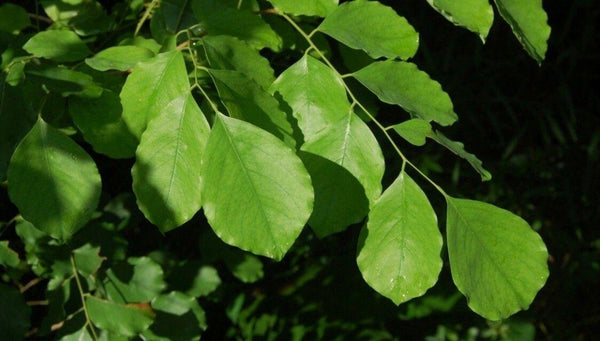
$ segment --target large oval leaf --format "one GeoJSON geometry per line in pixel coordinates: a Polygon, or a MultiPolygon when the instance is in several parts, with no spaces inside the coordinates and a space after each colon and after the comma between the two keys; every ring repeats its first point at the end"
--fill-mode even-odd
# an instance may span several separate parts
{"type": "Polygon", "coordinates": [[[280,260],[292,245],[310,216],[313,204],[313,192],[309,175],[300,160],[289,147],[272,135],[248,123],[218,114],[208,141],[202,161],[202,190],[204,210],[209,223],[220,238],[227,243],[248,251],[280,260]]]}
{"type": "Polygon", "coordinates": [[[501,16],[511,27],[513,32],[530,56],[536,60],[540,64],[544,60],[547,48],[547,41],[550,35],[551,29],[547,23],[548,17],[542,6],[542,0],[495,0],[496,5],[501,16]]]}
{"type": "Polygon", "coordinates": [[[355,78],[375,94],[382,102],[398,105],[413,115],[428,121],[434,121],[442,125],[452,125],[458,118],[453,109],[453,105],[447,93],[443,91],[440,84],[432,79],[424,72],[419,70],[415,64],[398,61],[375,62],[353,74],[355,78]]]}
{"type": "Polygon", "coordinates": [[[524,220],[510,212],[487,203],[477,201],[447,197],[447,245],[453,279],[457,287],[467,298],[469,307],[482,316],[491,320],[503,319],[522,309],[527,309],[537,293],[544,284],[549,274],[547,264],[548,253],[546,247],[538,234],[532,230],[524,220]]]}
{"type": "Polygon", "coordinates": [[[299,15],[316,16],[325,17],[337,7],[339,0],[304,0],[300,1],[296,0],[269,0],[273,5],[276,8],[282,12],[294,15],[299,15]]]}
{"type": "Polygon", "coordinates": [[[398,15],[392,8],[375,1],[356,0],[344,3],[326,17],[324,21],[319,25],[318,30],[330,36],[352,48],[365,50],[372,58],[384,57],[408,59],[415,55],[418,47],[419,36],[412,26],[408,23],[406,19],[398,15]]]}
{"type": "Polygon", "coordinates": [[[427,0],[428,3],[451,22],[457,25],[462,26],[479,35],[484,42],[493,23],[494,15],[493,9],[488,0],[464,0],[460,1],[450,0],[427,0]]]}
{"type": "Polygon", "coordinates": [[[53,60],[57,62],[71,62],[80,60],[88,56],[91,52],[82,40],[74,32],[65,30],[50,30],[39,32],[23,45],[23,49],[36,56],[53,60]]]}
{"type": "Polygon", "coordinates": [[[67,240],[78,230],[88,222],[98,203],[101,189],[101,179],[95,164],[89,155],[80,147],[65,135],[39,118],[36,124],[20,143],[16,149],[11,159],[8,170],[9,194],[11,199],[19,209],[22,216],[41,230],[58,239],[67,240]]]}
{"type": "Polygon", "coordinates": [[[371,210],[367,225],[362,229],[359,244],[357,262],[360,270],[366,282],[382,295],[392,300],[396,305],[422,295],[436,283],[443,264],[440,256],[442,245],[442,237],[437,227],[437,218],[425,194],[415,182],[406,173],[401,173],[391,186],[383,193],[371,210]]]}
{"type": "Polygon", "coordinates": [[[180,51],[171,51],[157,56],[145,62],[139,63],[128,77],[120,94],[123,110],[122,117],[133,135],[139,139],[151,119],[157,116],[172,100],[189,91],[190,88],[184,61],[180,51]]]}
{"type": "Polygon", "coordinates": [[[210,132],[210,128],[204,115],[189,92],[175,99],[166,106],[160,115],[151,121],[142,136],[136,154],[136,162],[132,168],[133,188],[140,209],[149,220],[160,228],[162,232],[166,232],[188,221],[201,207],[200,182],[200,171],[201,157],[210,132]]]}

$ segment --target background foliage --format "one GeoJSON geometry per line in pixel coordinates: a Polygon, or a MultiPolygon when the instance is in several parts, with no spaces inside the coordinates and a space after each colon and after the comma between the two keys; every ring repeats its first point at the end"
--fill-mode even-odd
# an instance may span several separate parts
{"type": "MultiPolygon", "coordinates": [[[[82,143],[98,164],[103,182],[102,204],[105,217],[96,221],[84,237],[75,237],[70,246],[75,250],[75,260],[90,267],[80,270],[82,278],[97,271],[103,260],[83,242],[95,237],[110,261],[128,260],[107,271],[106,293],[115,297],[125,295],[127,301],[147,301],[166,287],[186,295],[164,294],[151,306],[163,321],[148,332],[164,336],[176,322],[208,329],[203,335],[206,339],[296,337],[391,339],[395,337],[438,340],[475,339],[592,338],[600,318],[598,295],[592,291],[599,286],[600,238],[591,223],[599,218],[598,185],[599,101],[591,86],[598,81],[598,43],[594,40],[599,10],[593,0],[567,3],[544,3],[553,30],[546,59],[540,68],[522,50],[507,26],[496,20],[484,46],[476,36],[453,26],[424,3],[385,2],[408,19],[422,37],[414,62],[444,86],[461,118],[459,125],[444,132],[468,146],[494,174],[494,181],[484,183],[466,164],[430,142],[422,150],[406,146],[407,155],[449,192],[494,203],[521,215],[540,232],[551,254],[549,281],[529,310],[501,322],[488,322],[472,313],[450,279],[448,264],[444,264],[440,281],[427,295],[397,307],[365,285],[356,266],[355,245],[361,226],[353,226],[346,231],[318,241],[306,228],[282,262],[274,262],[236,251],[219,241],[209,228],[191,228],[207,225],[201,216],[164,236],[138,211],[131,190],[133,161],[108,159],[82,143]],[[200,297],[200,306],[186,297],[200,297]],[[130,282],[118,284],[123,277],[130,282]]],[[[22,256],[26,250],[33,272],[23,270],[23,275],[3,273],[4,281],[21,276],[19,284],[29,283],[23,296],[1,283],[3,305],[19,307],[23,298],[31,303],[31,310],[12,311],[0,320],[23,331],[39,325],[32,337],[48,334],[53,325],[64,318],[63,302],[68,312],[80,305],[75,285],[89,286],[93,283],[72,283],[71,288],[56,285],[72,275],[67,249],[49,242],[25,221],[11,220],[17,213],[3,186],[0,203],[3,239],[22,256]],[[54,274],[50,282],[37,280],[50,272],[54,274]],[[57,260],[52,264],[44,264],[44,259],[57,260]]],[[[123,309],[121,316],[132,318],[132,330],[119,330],[120,334],[133,335],[149,326],[149,308],[123,309]]],[[[53,335],[62,336],[77,332],[83,322],[81,314],[76,314],[53,335]]],[[[101,316],[108,307],[106,301],[87,297],[90,313],[101,316]]],[[[401,165],[388,164],[384,185],[391,184],[401,165]]],[[[19,260],[10,254],[0,254],[10,267],[18,267],[19,260]]],[[[428,195],[438,213],[445,207],[435,195],[428,195]]],[[[291,60],[273,60],[274,65],[288,66],[291,60]]],[[[60,127],[65,118],[52,117],[53,123],[60,127]]],[[[78,127],[85,127],[85,121],[77,123],[77,114],[70,113],[78,127]]],[[[383,106],[391,117],[398,108],[383,106]]],[[[99,327],[112,329],[109,318],[99,327]]],[[[94,92],[94,88],[81,84],[82,90],[94,92]]],[[[76,23],[79,30],[86,31],[85,23],[76,23]]],[[[103,3],[106,9],[123,4],[103,3]]],[[[128,153],[123,150],[111,150],[107,153],[128,153]]],[[[179,328],[183,334],[197,331],[179,328]]],[[[80,56],[61,56],[66,61],[80,56]]],[[[34,1],[24,4],[33,10],[34,1]]],[[[64,106],[60,101],[46,105],[64,106]]],[[[3,135],[8,125],[1,126],[3,135]]]]}

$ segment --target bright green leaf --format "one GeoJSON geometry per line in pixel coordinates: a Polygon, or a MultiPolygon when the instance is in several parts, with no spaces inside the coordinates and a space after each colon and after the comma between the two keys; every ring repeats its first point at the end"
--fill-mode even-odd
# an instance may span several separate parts
{"type": "Polygon", "coordinates": [[[106,155],[113,158],[129,158],[134,156],[138,142],[135,136],[129,130],[122,118],[122,107],[118,94],[105,89],[100,97],[92,99],[77,97],[71,97],[68,102],[69,112],[76,126],[82,133],[85,140],[92,145],[95,151],[106,155]]]}
{"type": "Polygon", "coordinates": [[[28,16],[26,11],[21,7],[11,3],[4,3],[0,8],[0,31],[11,33],[17,33],[30,25],[30,20],[28,16]]]}
{"type": "Polygon", "coordinates": [[[91,58],[86,58],[85,63],[94,69],[100,71],[115,70],[126,71],[134,67],[139,62],[146,61],[155,56],[153,52],[145,48],[134,46],[114,46],[101,51],[96,54],[91,58]]]}
{"type": "Polygon", "coordinates": [[[127,305],[119,304],[114,302],[103,300],[93,296],[88,296],[86,299],[87,310],[91,320],[98,328],[105,329],[109,331],[128,336],[134,336],[146,330],[153,323],[154,313],[150,307],[145,305],[135,305],[131,304],[127,305]]]}
{"type": "Polygon", "coordinates": [[[474,154],[469,153],[464,149],[464,145],[463,143],[451,140],[438,131],[436,131],[435,135],[429,136],[437,142],[445,147],[458,156],[466,160],[480,175],[483,181],[487,181],[491,180],[492,176],[490,172],[483,168],[482,161],[477,158],[474,154]]]}
{"type": "Polygon", "coordinates": [[[162,111],[160,115],[151,120],[141,138],[136,154],[136,162],[132,168],[133,188],[140,209],[149,220],[160,228],[162,232],[166,232],[190,220],[201,207],[200,178],[200,167],[202,154],[210,132],[210,127],[203,113],[196,103],[190,91],[171,101],[162,111]]]}
{"type": "Polygon", "coordinates": [[[426,138],[431,136],[433,133],[433,131],[430,123],[424,120],[420,119],[411,119],[406,121],[399,124],[393,126],[393,129],[403,138],[410,143],[416,146],[423,146],[426,142],[426,138]]]}
{"type": "Polygon", "coordinates": [[[246,121],[271,133],[286,143],[291,146],[295,146],[296,142],[293,136],[293,130],[291,125],[287,120],[286,115],[279,107],[279,102],[256,83],[239,72],[227,70],[211,70],[210,73],[214,80],[220,99],[227,109],[231,117],[246,121]]]}
{"type": "Polygon", "coordinates": [[[494,0],[501,16],[511,27],[513,32],[530,56],[536,60],[540,64],[544,60],[547,49],[547,42],[551,32],[551,28],[547,23],[548,17],[542,6],[542,0],[494,0]]]}
{"type": "Polygon", "coordinates": [[[527,309],[537,293],[545,283],[549,273],[547,263],[548,254],[546,247],[539,235],[530,228],[526,221],[510,212],[483,202],[447,197],[447,241],[452,277],[457,287],[467,298],[469,307],[485,318],[495,320],[506,318],[520,310],[527,309]]]}
{"type": "Polygon", "coordinates": [[[418,34],[405,18],[398,15],[392,8],[375,1],[356,0],[341,4],[337,9],[327,16],[323,22],[319,25],[318,30],[355,49],[362,49],[374,58],[382,57],[407,59],[413,57],[418,48],[419,38],[418,34]]]}
{"type": "Polygon", "coordinates": [[[61,132],[50,126],[40,118],[33,128],[24,138],[16,149],[11,159],[8,170],[9,194],[11,199],[19,209],[23,217],[34,224],[38,228],[56,238],[66,240],[87,223],[97,206],[101,189],[101,179],[95,164],[89,155],[80,147],[61,132]]]}
{"type": "Polygon", "coordinates": [[[35,56],[53,60],[57,62],[72,62],[81,60],[90,54],[91,52],[82,40],[72,31],[60,30],[50,30],[37,33],[22,48],[35,56]]]}
{"type": "Polygon", "coordinates": [[[105,258],[100,256],[100,247],[94,247],[90,244],[86,244],[72,251],[76,267],[79,273],[84,276],[90,276],[96,273],[99,269],[101,265],[105,258]]]}
{"type": "Polygon", "coordinates": [[[20,261],[19,256],[16,252],[9,247],[9,241],[0,241],[0,265],[6,267],[14,267],[18,266],[20,261]]]}
{"type": "Polygon", "coordinates": [[[202,168],[202,192],[205,215],[216,234],[225,242],[251,252],[280,260],[295,241],[312,212],[313,192],[309,175],[300,160],[289,147],[272,135],[248,123],[218,114],[203,157],[202,168]]]}
{"type": "Polygon", "coordinates": [[[106,279],[104,283],[108,298],[116,302],[123,303],[149,302],[155,297],[159,295],[166,286],[163,278],[164,274],[162,269],[158,264],[148,257],[143,257],[135,258],[131,257],[125,262],[119,263],[106,271],[106,279]]]}
{"type": "Polygon", "coordinates": [[[0,329],[2,332],[2,337],[8,340],[20,340],[24,339],[25,334],[28,330],[30,326],[30,322],[31,308],[26,304],[22,294],[16,289],[0,282],[0,296],[2,300],[2,304],[0,304],[0,329]]]}
{"type": "Polygon", "coordinates": [[[212,69],[233,70],[238,71],[259,84],[266,90],[274,80],[274,72],[270,65],[268,60],[259,54],[259,52],[252,48],[245,42],[230,36],[207,36],[202,39],[203,46],[212,69]]]}
{"type": "Polygon", "coordinates": [[[123,111],[122,117],[133,135],[139,138],[150,120],[159,115],[166,106],[174,99],[189,91],[190,87],[182,54],[178,50],[160,54],[150,60],[138,64],[127,78],[120,95],[123,111]]]}
{"type": "Polygon", "coordinates": [[[447,93],[443,91],[440,84],[432,79],[424,72],[419,70],[415,64],[398,61],[383,61],[374,63],[354,73],[354,77],[377,96],[382,102],[398,105],[413,115],[428,121],[434,121],[444,126],[453,124],[458,118],[454,112],[451,100],[447,93]]]}
{"type": "Polygon", "coordinates": [[[269,0],[277,10],[288,14],[325,17],[337,8],[339,0],[305,0],[301,1],[295,0],[269,0]]]}
{"type": "Polygon", "coordinates": [[[494,15],[493,9],[488,0],[464,0],[460,1],[448,0],[426,0],[430,5],[447,19],[456,25],[462,26],[479,35],[484,42],[493,23],[494,15]]]}
{"type": "Polygon", "coordinates": [[[382,195],[377,201],[369,213],[369,220],[360,235],[357,260],[358,266],[366,282],[378,292],[398,305],[411,299],[422,295],[436,283],[443,264],[440,255],[442,247],[442,237],[438,229],[436,215],[424,192],[407,174],[401,173],[395,181],[382,195]]]}

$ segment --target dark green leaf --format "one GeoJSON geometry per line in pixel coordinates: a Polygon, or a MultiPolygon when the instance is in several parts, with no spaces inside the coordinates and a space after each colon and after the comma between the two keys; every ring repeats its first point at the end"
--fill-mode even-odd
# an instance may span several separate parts
{"type": "Polygon", "coordinates": [[[114,46],[101,51],[92,57],[85,60],[86,64],[96,70],[102,71],[113,70],[126,71],[134,67],[139,62],[146,61],[154,56],[153,52],[145,48],[134,46],[114,46]]]}
{"type": "Polygon", "coordinates": [[[415,64],[397,61],[383,61],[374,63],[354,73],[354,77],[366,87],[378,96],[380,100],[386,103],[398,105],[413,115],[428,121],[434,121],[442,125],[452,125],[458,118],[453,109],[453,105],[447,93],[443,91],[439,83],[433,80],[424,72],[419,70],[415,64]]]}
{"type": "Polygon", "coordinates": [[[84,276],[90,276],[96,273],[99,269],[101,265],[104,260],[104,258],[100,256],[100,247],[94,247],[90,244],[86,244],[72,251],[76,267],[79,273],[84,276]]]}
{"type": "Polygon", "coordinates": [[[129,258],[127,262],[120,263],[107,270],[104,285],[108,298],[113,301],[121,303],[127,303],[148,302],[160,294],[166,286],[163,277],[164,276],[162,268],[155,262],[147,257],[142,257],[138,258],[129,258]]]}
{"type": "Polygon", "coordinates": [[[361,232],[359,243],[357,260],[358,266],[366,282],[378,292],[392,300],[397,305],[424,294],[431,287],[436,283],[443,263],[440,257],[442,246],[442,237],[437,227],[437,218],[425,194],[415,182],[406,173],[401,173],[395,181],[382,195],[371,209],[368,222],[361,232]]]}
{"type": "Polygon", "coordinates": [[[338,0],[305,0],[301,1],[295,0],[269,0],[275,8],[282,12],[294,15],[299,15],[316,16],[325,17],[338,7],[338,0]]]}
{"type": "Polygon", "coordinates": [[[237,250],[233,252],[229,252],[224,255],[224,260],[227,266],[234,276],[244,283],[253,283],[264,277],[263,264],[259,258],[253,255],[237,250]]]}
{"type": "Polygon", "coordinates": [[[201,204],[200,181],[200,169],[201,159],[210,131],[209,125],[203,113],[196,103],[190,91],[170,102],[162,111],[160,115],[151,120],[141,138],[136,154],[136,162],[132,168],[133,188],[140,209],[149,220],[160,228],[163,233],[181,225],[193,217],[200,208],[201,204]]]}
{"type": "Polygon", "coordinates": [[[134,336],[144,331],[152,324],[154,317],[154,313],[149,305],[137,305],[131,304],[125,305],[100,299],[89,295],[86,299],[87,308],[91,320],[98,328],[105,329],[109,331],[128,336],[134,336]]]}
{"type": "Polygon", "coordinates": [[[38,228],[59,239],[66,240],[87,223],[96,207],[100,196],[101,182],[95,163],[85,151],[66,136],[46,123],[40,118],[16,149],[11,159],[8,170],[9,192],[11,199],[19,209],[23,217],[34,224],[38,228]]]}
{"type": "Polygon", "coordinates": [[[168,278],[169,288],[182,292],[189,296],[196,297],[207,296],[219,287],[221,280],[216,269],[207,265],[203,265],[198,261],[187,261],[182,264],[177,266],[171,270],[168,278]]]}
{"type": "Polygon", "coordinates": [[[23,340],[25,334],[28,330],[30,326],[30,322],[31,308],[26,304],[22,295],[18,290],[0,283],[0,296],[2,299],[2,304],[0,304],[0,329],[2,332],[2,337],[7,340],[23,340]]]}
{"type": "Polygon", "coordinates": [[[160,5],[154,10],[150,23],[150,27],[153,38],[161,44],[168,47],[169,50],[175,47],[175,40],[174,40],[176,33],[197,23],[191,9],[191,5],[189,0],[161,0],[160,5]]]}
{"type": "Polygon", "coordinates": [[[479,35],[482,41],[484,42],[493,23],[494,15],[493,9],[488,0],[466,0],[461,1],[447,0],[427,0],[430,5],[450,21],[456,25],[462,26],[479,35]]]}
{"type": "Polygon", "coordinates": [[[323,22],[319,25],[318,30],[355,49],[362,49],[374,58],[382,57],[407,59],[413,57],[417,50],[419,39],[418,34],[405,18],[398,15],[392,8],[375,1],[356,0],[341,4],[337,9],[327,16],[323,22]]]}
{"type": "Polygon", "coordinates": [[[526,221],[510,212],[483,202],[447,197],[447,226],[446,231],[449,257],[453,280],[459,290],[466,296],[470,308],[487,319],[496,320],[506,318],[520,310],[527,309],[540,289],[545,283],[549,273],[547,264],[548,252],[540,236],[530,228],[526,221]]]}
{"type": "Polygon", "coordinates": [[[180,292],[174,291],[158,297],[152,301],[152,306],[157,312],[156,318],[154,323],[149,330],[145,331],[144,335],[147,339],[164,341],[179,340],[200,340],[200,335],[206,328],[206,318],[203,310],[195,299],[180,292]]]}
{"type": "Polygon", "coordinates": [[[9,241],[0,241],[0,265],[9,268],[18,266],[20,261],[19,256],[16,252],[9,247],[9,241]]]}
{"type": "Polygon", "coordinates": [[[72,62],[81,60],[90,54],[91,52],[82,40],[72,31],[60,30],[49,30],[38,33],[29,40],[22,48],[35,56],[53,60],[57,62],[72,62]]]}
{"type": "Polygon", "coordinates": [[[50,66],[48,67],[27,69],[26,73],[33,79],[38,81],[46,88],[52,92],[59,94],[64,97],[72,95],[88,98],[97,98],[101,96],[103,90],[99,85],[95,83],[92,77],[84,73],[68,69],[63,67],[50,66]]]}
{"type": "Polygon", "coordinates": [[[0,8],[0,31],[11,33],[17,33],[30,25],[30,20],[28,16],[26,11],[21,7],[11,3],[4,3],[0,8]]]}
{"type": "Polygon", "coordinates": [[[289,147],[272,135],[248,123],[218,114],[202,160],[202,192],[205,215],[216,234],[225,242],[251,252],[280,260],[292,245],[306,223],[312,210],[313,194],[310,178],[300,160],[289,147]]]}
{"type": "Polygon", "coordinates": [[[464,159],[479,173],[483,181],[489,181],[492,177],[491,173],[484,169],[482,165],[482,161],[477,158],[474,154],[469,153],[464,149],[464,145],[463,143],[451,140],[438,131],[436,131],[435,135],[429,136],[437,142],[447,148],[455,154],[464,159]]]}

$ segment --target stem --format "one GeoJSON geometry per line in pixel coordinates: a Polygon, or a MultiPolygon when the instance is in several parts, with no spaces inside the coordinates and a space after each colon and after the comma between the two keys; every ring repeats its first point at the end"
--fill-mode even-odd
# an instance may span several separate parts
{"type": "Polygon", "coordinates": [[[40,15],[36,13],[28,13],[28,17],[29,17],[38,21],[42,21],[50,25],[54,23],[55,22],[51,19],[40,15]]]}
{"type": "Polygon", "coordinates": [[[406,164],[407,164],[417,171],[417,173],[425,179],[445,197],[448,197],[444,190],[406,158],[392,138],[388,131],[364,106],[356,97],[343,79],[353,75],[351,74],[342,75],[316,46],[311,39],[312,34],[314,34],[316,30],[312,31],[310,34],[306,34],[299,25],[297,25],[288,15],[281,13],[277,13],[291,24],[298,33],[302,35],[309,45],[309,49],[314,49],[319,56],[328,67],[340,78],[345,89],[352,102],[351,106],[357,105],[382,132],[386,138],[390,143],[396,152],[401,158],[403,162],[402,169],[403,172],[406,164]]]}
{"type": "Polygon", "coordinates": [[[152,1],[148,6],[145,11],[142,17],[138,23],[134,32],[134,37],[136,37],[146,20],[150,17],[151,13],[154,8],[159,2],[159,0],[152,0],[152,1]]]}
{"type": "Polygon", "coordinates": [[[93,339],[97,341],[98,339],[95,329],[90,319],[85,300],[86,293],[84,293],[83,288],[80,281],[77,268],[74,257],[71,253],[70,260],[76,282],[82,303],[83,310],[86,320],[86,326],[89,326],[93,339]]]}
{"type": "MultiPolygon", "coordinates": [[[[204,89],[203,89],[198,80],[197,71],[200,70],[209,71],[208,69],[202,66],[198,65],[195,54],[190,45],[191,44],[187,44],[186,48],[190,54],[191,58],[194,68],[194,83],[191,88],[192,89],[196,88],[200,91],[203,96],[207,101],[215,113],[219,113],[218,107],[210,98],[204,89]]],[[[191,38],[188,30],[188,42],[191,38]]]]}
{"type": "Polygon", "coordinates": [[[20,292],[23,293],[40,282],[41,280],[42,282],[42,278],[38,278],[40,277],[33,279],[26,284],[20,288],[20,292]]]}

